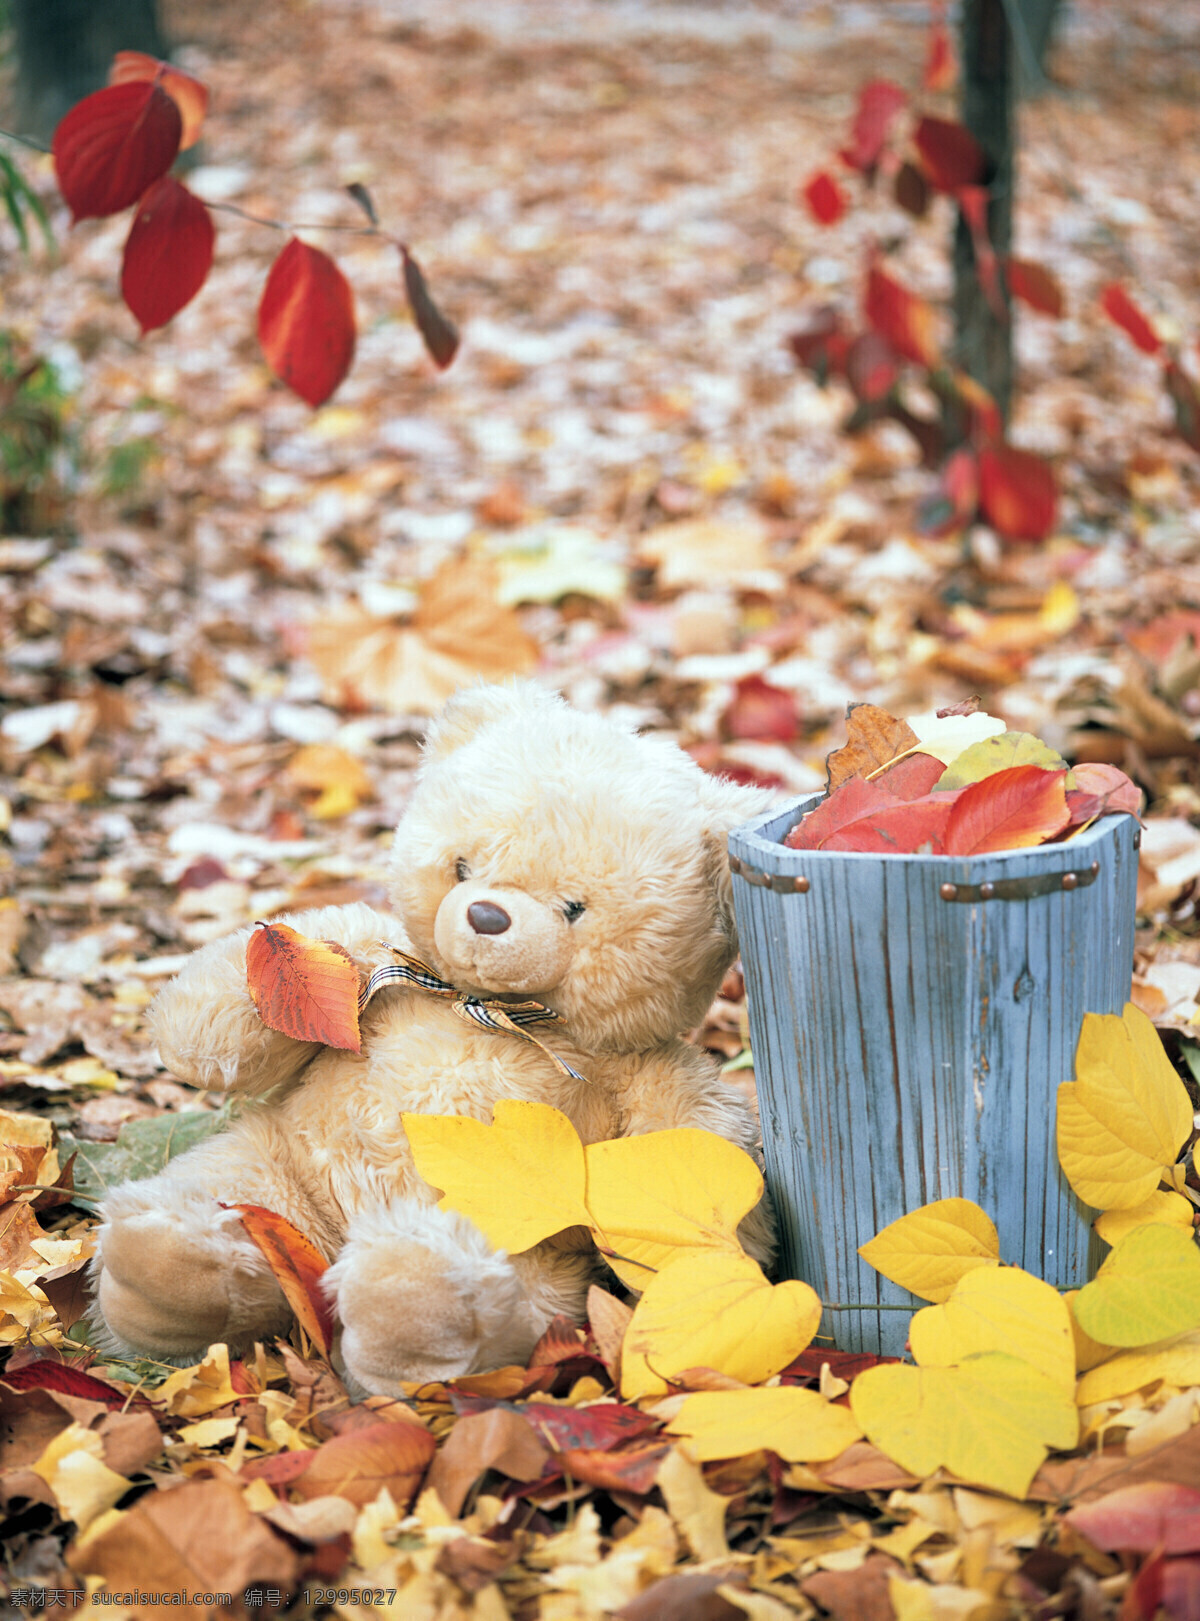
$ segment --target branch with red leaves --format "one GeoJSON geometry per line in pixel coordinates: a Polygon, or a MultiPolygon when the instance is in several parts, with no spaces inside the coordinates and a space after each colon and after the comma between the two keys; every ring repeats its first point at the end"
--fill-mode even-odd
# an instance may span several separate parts
{"type": "MultiPolygon", "coordinates": [[[[114,58],[108,86],[86,97],[66,114],[55,131],[52,149],[58,184],[75,222],[135,210],[123,257],[120,293],[145,334],[169,322],[202,288],[215,260],[214,209],[169,173],[179,153],[197,142],[208,110],[208,88],[187,73],[141,53],[121,52],[114,58]]],[[[242,217],[290,235],[270,270],[258,308],[258,338],[269,366],[284,384],[315,408],[327,400],[346,376],[353,359],[357,330],[352,289],[331,256],[295,236],[296,227],[234,210],[242,217]]],[[[419,266],[404,242],[380,229],[370,195],[357,184],[346,189],[368,218],[368,226],[341,227],[389,241],[400,254],[404,291],[412,317],[436,366],[447,368],[458,350],[459,333],[434,300],[419,266]]]]}

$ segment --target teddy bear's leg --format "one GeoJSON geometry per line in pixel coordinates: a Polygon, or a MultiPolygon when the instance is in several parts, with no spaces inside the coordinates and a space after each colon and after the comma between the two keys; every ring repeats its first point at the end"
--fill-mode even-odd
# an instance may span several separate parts
{"type": "MultiPolygon", "coordinates": [[[[181,1078],[199,1087],[261,1093],[293,1078],[320,1049],[319,1043],[303,1043],[267,1027],[259,1016],[248,989],[245,951],[252,929],[244,929],[198,950],[176,977],[159,994],[150,1011],[150,1029],[164,1064],[181,1078]]],[[[397,920],[360,903],[322,908],[276,919],[303,934],[343,945],[363,968],[379,966],[391,956],[379,943],[387,939],[403,946],[407,941],[397,920]]]]}
{"type": "Polygon", "coordinates": [[[493,1250],[479,1230],[464,1216],[408,1200],[362,1214],[351,1223],[347,1244],[324,1278],[344,1326],[341,1349],[347,1375],[371,1394],[400,1395],[402,1381],[442,1380],[515,1362],[523,1363],[554,1315],[561,1310],[580,1317],[594,1263],[593,1256],[543,1247],[512,1259],[493,1250]]]}
{"type": "Polygon", "coordinates": [[[236,1126],[179,1157],[157,1176],[120,1185],[104,1199],[97,1255],[92,1268],[101,1348],[169,1359],[197,1359],[213,1342],[225,1342],[234,1351],[288,1330],[292,1314],[264,1257],[245,1231],[236,1210],[220,1208],[223,1204],[252,1203],[274,1210],[313,1237],[314,1219],[258,1131],[248,1132],[236,1126]]]}

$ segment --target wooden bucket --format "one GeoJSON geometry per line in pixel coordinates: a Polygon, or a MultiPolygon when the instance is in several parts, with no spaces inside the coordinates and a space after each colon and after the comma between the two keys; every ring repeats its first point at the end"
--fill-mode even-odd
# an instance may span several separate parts
{"type": "Polygon", "coordinates": [[[781,1275],[806,1279],[831,1307],[820,1330],[843,1349],[900,1354],[911,1311],[925,1304],[881,1277],[857,1255],[858,1247],[904,1213],[937,1199],[962,1196],[980,1204],[998,1227],[1001,1257],[1064,1289],[1092,1277],[1099,1257],[1091,1219],[1060,1173],[1055,1144],[1056,1090],[1071,1077],[1083,1014],[1121,1012],[1131,986],[1139,824],[1130,816],[1110,816],[1065,844],[970,857],[792,851],[779,842],[821,796],[808,796],[737,828],[728,840],[768,1179],[781,1227],[781,1275]]]}

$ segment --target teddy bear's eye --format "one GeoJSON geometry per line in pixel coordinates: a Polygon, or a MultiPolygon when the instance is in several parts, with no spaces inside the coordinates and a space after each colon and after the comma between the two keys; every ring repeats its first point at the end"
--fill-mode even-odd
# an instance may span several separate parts
{"type": "Polygon", "coordinates": [[[468,863],[462,858],[457,858],[455,865],[455,877],[457,882],[461,882],[466,880],[470,873],[470,869],[468,863]]]}
{"type": "Polygon", "coordinates": [[[564,915],[568,923],[574,923],[585,912],[586,907],[583,902],[573,901],[566,904],[563,909],[564,915]]]}

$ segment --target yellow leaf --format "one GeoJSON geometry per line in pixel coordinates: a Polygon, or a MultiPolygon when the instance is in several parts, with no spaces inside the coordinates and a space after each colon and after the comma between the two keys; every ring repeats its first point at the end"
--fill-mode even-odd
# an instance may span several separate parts
{"type": "Polygon", "coordinates": [[[50,1120],[40,1116],[12,1113],[0,1109],[0,1143],[50,1147],[53,1140],[53,1126],[50,1120]]]}
{"type": "Polygon", "coordinates": [[[1071,1322],[1075,1351],[1077,1373],[1082,1374],[1104,1362],[1115,1355],[1115,1349],[1092,1339],[1081,1327],[1075,1314],[1074,1303],[1079,1293],[1078,1289],[1064,1292],[1063,1299],[1067,1304],[1071,1314],[1071,1322]]]}
{"type": "Polygon", "coordinates": [[[205,1448],[215,1446],[233,1437],[239,1428],[240,1420],[236,1417],[210,1417],[182,1427],[178,1433],[178,1439],[199,1448],[205,1448]]]}
{"type": "Polygon", "coordinates": [[[1068,1307],[1056,1289],[1017,1267],[974,1270],[963,1277],[946,1303],[919,1310],[911,1320],[909,1340],[914,1358],[922,1366],[954,1366],[979,1353],[1002,1351],[1027,1363],[1057,1385],[1072,1391],[1075,1377],[1075,1353],[1068,1307]]]}
{"type": "Polygon", "coordinates": [[[985,738],[965,749],[934,785],[935,791],[957,789],[982,780],[998,771],[1021,765],[1033,765],[1049,770],[1066,770],[1066,761],[1055,751],[1033,734],[1018,732],[1003,732],[985,738]]]}
{"type": "Polygon", "coordinates": [[[1128,1395],[1149,1385],[1160,1382],[1183,1388],[1200,1385],[1200,1329],[1194,1329],[1157,1344],[1120,1353],[1085,1373],[1078,1382],[1077,1402],[1082,1407],[1128,1395]]]}
{"type": "Polygon", "coordinates": [[[538,1103],[506,1099],[496,1102],[491,1125],[467,1117],[403,1114],[402,1120],[419,1174],[431,1186],[443,1191],[440,1208],[456,1210],[473,1220],[495,1248],[517,1254],[571,1226],[591,1223],[585,1200],[586,1173],[583,1147],[573,1126],[562,1112],[538,1103]]]}
{"type": "Polygon", "coordinates": [[[688,1395],[678,1413],[666,1426],[667,1432],[685,1438],[686,1451],[697,1462],[733,1458],[767,1448],[789,1462],[814,1462],[834,1458],[862,1435],[860,1426],[846,1408],[833,1405],[813,1390],[785,1386],[741,1390],[705,1392],[688,1395]]]}
{"type": "Polygon", "coordinates": [[[1200,1326],[1200,1252],[1190,1233],[1161,1223],[1136,1228],[1122,1239],[1103,1264],[1095,1280],[1081,1288],[1073,1306],[1081,1327],[1093,1340],[1123,1348],[1144,1346],[1200,1326]]]}
{"type": "Polygon", "coordinates": [[[664,1498],[671,1519],[687,1541],[698,1560],[726,1559],[730,1554],[723,1527],[729,1499],[711,1490],[706,1484],[699,1466],[674,1447],[667,1455],[657,1472],[656,1483],[664,1498]]]}
{"type": "Polygon", "coordinates": [[[1121,1016],[1085,1014],[1076,1054],[1076,1082],[1059,1085],[1057,1135],[1059,1160],[1070,1184],[1081,1200],[1099,1209],[1127,1209],[1145,1202],[1173,1165],[1179,1149],[1192,1131],[1192,1111],[1186,1090],[1167,1059],[1150,1018],[1129,1003],[1121,1016]]]}
{"type": "Polygon", "coordinates": [[[1162,1224],[1177,1227],[1189,1233],[1193,1232],[1195,1208],[1187,1198],[1173,1191],[1156,1191],[1143,1203],[1130,1208],[1105,1211],[1094,1223],[1095,1230],[1105,1243],[1115,1247],[1122,1238],[1137,1227],[1152,1224],[1162,1224]]]}
{"type": "Polygon", "coordinates": [[[584,526],[556,522],[533,525],[492,544],[498,574],[497,601],[508,608],[523,602],[554,602],[569,594],[579,594],[602,600],[617,600],[623,596],[627,587],[627,569],[611,555],[611,546],[584,526]]]}
{"type": "Polygon", "coordinates": [[[52,1489],[65,1519],[73,1520],[82,1532],[98,1515],[111,1508],[130,1488],[132,1482],[103,1463],[103,1443],[99,1435],[75,1421],[61,1431],[46,1447],[32,1468],[52,1489]]]}
{"type": "Polygon", "coordinates": [[[682,1128],[595,1143],[586,1148],[587,1181],[586,1202],[599,1245],[624,1259],[609,1258],[611,1266],[629,1287],[643,1291],[653,1274],[677,1258],[680,1250],[719,1250],[742,1254],[736,1235],[738,1223],[758,1203],[763,1191],[762,1177],[750,1156],[725,1139],[705,1130],[682,1128]]]}
{"type": "Polygon", "coordinates": [[[242,1399],[240,1394],[231,1385],[228,1348],[220,1343],[212,1345],[200,1364],[180,1369],[171,1375],[150,1394],[152,1400],[163,1405],[168,1413],[191,1418],[195,1418],[242,1399]]]}
{"type": "Polygon", "coordinates": [[[663,1394],[668,1389],[666,1378],[695,1366],[706,1366],[753,1385],[781,1370],[809,1344],[819,1324],[822,1304],[810,1286],[794,1280],[771,1286],[756,1263],[744,1254],[702,1252],[674,1261],[650,1280],[629,1324],[622,1349],[621,1388],[626,1399],[663,1394]]]}
{"type": "Polygon", "coordinates": [[[897,1364],[875,1366],[859,1373],[851,1388],[851,1409],[870,1440],[898,1464],[923,1478],[944,1466],[962,1479],[1021,1498],[1050,1448],[1072,1448],[1077,1441],[1078,1421],[1072,1394],[1030,1365],[1000,1351],[971,1357],[957,1367],[913,1367],[897,1364]]]}
{"type": "Polygon", "coordinates": [[[310,808],[310,813],[321,819],[330,819],[356,809],[358,804],[372,797],[374,790],[372,779],[361,760],[338,746],[326,744],[314,744],[301,747],[288,763],[284,775],[298,788],[317,792],[320,796],[310,808]]]}
{"type": "Polygon", "coordinates": [[[928,1203],[893,1222],[857,1251],[872,1267],[903,1289],[933,1302],[945,1301],[966,1272],[999,1263],[998,1233],[993,1222],[979,1206],[967,1199],[952,1198],[928,1203]]]}
{"type": "Polygon", "coordinates": [[[691,519],[665,524],[644,534],[638,542],[639,556],[658,565],[657,580],[662,589],[680,586],[701,585],[708,588],[745,581],[771,568],[767,526],[762,520],[748,517],[735,520],[691,519]]]}
{"type": "Polygon", "coordinates": [[[918,746],[912,751],[930,755],[949,767],[967,748],[985,739],[1006,732],[1005,722],[980,711],[969,715],[951,715],[939,717],[935,711],[907,718],[907,723],[918,739],[918,746]]]}

